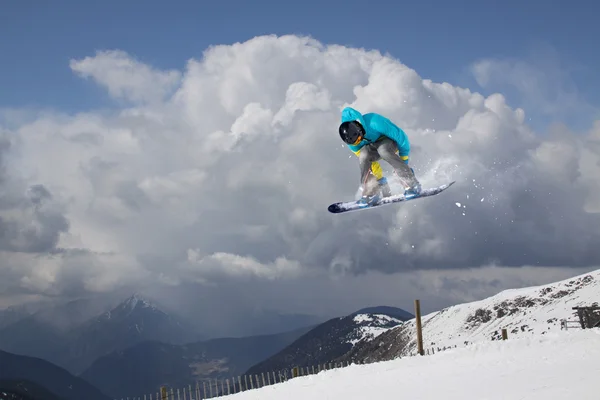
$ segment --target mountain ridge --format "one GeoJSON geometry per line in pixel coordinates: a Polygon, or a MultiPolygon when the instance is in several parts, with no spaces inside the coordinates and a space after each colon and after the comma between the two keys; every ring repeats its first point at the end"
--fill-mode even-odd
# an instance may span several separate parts
{"type": "MultiPolygon", "coordinates": [[[[344,316],[332,318],[310,330],[278,353],[254,365],[245,372],[252,375],[287,369],[295,366],[304,367],[309,367],[331,362],[345,354],[358,344],[364,342],[369,342],[393,327],[401,324],[404,320],[382,313],[373,314],[361,312],[365,310],[384,310],[384,308],[376,308],[367,307],[344,316]]],[[[389,314],[406,316],[411,314],[399,308],[384,306],[389,314]]]]}
{"type": "Polygon", "coordinates": [[[251,336],[239,338],[233,337],[215,338],[197,342],[177,345],[146,341],[120,351],[114,351],[96,360],[80,376],[114,397],[123,398],[135,396],[145,393],[155,393],[159,386],[182,387],[209,379],[231,378],[240,375],[250,366],[260,360],[276,352],[313,327],[311,326],[281,333],[251,336]]]}
{"type": "Polygon", "coordinates": [[[117,304],[89,318],[84,318],[86,306],[96,307],[92,301],[87,299],[80,299],[49,307],[25,317],[18,318],[15,322],[0,329],[0,349],[12,353],[41,358],[66,369],[75,374],[80,373],[98,358],[115,350],[122,349],[146,340],[159,340],[166,343],[182,344],[188,341],[194,341],[202,336],[188,323],[166,313],[138,293],[134,293],[117,304]],[[53,320],[54,315],[62,321],[53,320]]]}
{"type": "MultiPolygon", "coordinates": [[[[446,347],[463,347],[475,342],[494,340],[501,340],[502,328],[507,329],[508,336],[544,335],[549,332],[561,330],[563,320],[578,320],[577,312],[571,308],[578,306],[595,306],[600,302],[600,269],[551,283],[520,288],[506,289],[484,299],[454,305],[427,314],[421,317],[424,349],[433,351],[446,347]]],[[[339,361],[358,362],[369,362],[390,360],[399,357],[413,355],[417,353],[416,332],[416,319],[411,319],[379,336],[376,343],[362,343],[340,358],[339,361]]]]}
{"type": "Polygon", "coordinates": [[[11,368],[0,368],[0,381],[10,382],[19,381],[28,381],[33,382],[35,386],[40,387],[53,393],[59,398],[66,400],[78,400],[82,399],[91,400],[111,400],[111,398],[105,394],[96,387],[83,379],[75,376],[65,369],[52,363],[40,358],[26,356],[0,351],[0,365],[9,366],[11,368]]]}

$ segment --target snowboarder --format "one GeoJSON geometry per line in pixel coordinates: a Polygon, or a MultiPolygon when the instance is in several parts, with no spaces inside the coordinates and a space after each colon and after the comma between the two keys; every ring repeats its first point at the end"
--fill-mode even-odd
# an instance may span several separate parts
{"type": "Polygon", "coordinates": [[[392,196],[387,180],[384,176],[378,161],[382,159],[390,164],[405,186],[405,195],[421,193],[421,185],[415,176],[414,171],[408,164],[410,149],[410,142],[405,132],[387,118],[377,113],[362,114],[349,106],[342,110],[339,132],[341,138],[358,157],[360,170],[362,195],[360,201],[369,204],[374,204],[382,197],[392,196]]]}

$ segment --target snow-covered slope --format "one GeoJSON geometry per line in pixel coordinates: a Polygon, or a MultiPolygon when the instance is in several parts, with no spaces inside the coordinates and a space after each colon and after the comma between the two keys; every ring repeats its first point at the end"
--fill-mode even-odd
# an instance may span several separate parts
{"type": "MultiPolygon", "coordinates": [[[[506,290],[486,299],[449,307],[422,317],[424,347],[460,346],[477,341],[501,339],[501,329],[507,328],[509,338],[531,335],[539,335],[561,330],[561,320],[578,320],[577,313],[572,307],[597,305],[600,300],[600,270],[595,271],[551,284],[517,289],[506,290]]],[[[414,319],[406,322],[403,329],[412,338],[410,350],[415,351],[416,341],[416,324],[414,319]]]]}
{"type": "MultiPolygon", "coordinates": [[[[502,329],[507,329],[509,339],[534,335],[544,335],[550,332],[561,331],[561,320],[575,321],[575,327],[579,326],[577,312],[572,307],[598,305],[600,298],[600,270],[595,271],[551,284],[503,291],[491,297],[478,301],[456,305],[422,316],[424,350],[429,351],[452,347],[460,347],[476,342],[496,340],[501,339],[502,329]]],[[[337,361],[344,362],[360,362],[367,363],[393,359],[397,357],[416,354],[417,350],[416,336],[416,322],[414,318],[380,334],[374,341],[359,343],[337,361]]]]}
{"type": "Polygon", "coordinates": [[[346,336],[345,341],[354,345],[362,341],[370,341],[387,331],[392,327],[400,325],[403,321],[384,314],[357,314],[351,319],[356,325],[354,329],[346,336]]]}
{"type": "Polygon", "coordinates": [[[328,399],[361,400],[366,398],[379,399],[441,399],[450,400],[483,399],[489,400],[520,399],[536,400],[565,399],[591,400],[600,398],[597,381],[600,371],[600,330],[587,330],[555,331],[536,337],[514,337],[507,341],[487,341],[464,348],[458,348],[423,357],[417,356],[364,365],[352,365],[348,367],[295,378],[283,383],[222,397],[223,399],[242,400],[260,399],[265,400],[328,399]]]}

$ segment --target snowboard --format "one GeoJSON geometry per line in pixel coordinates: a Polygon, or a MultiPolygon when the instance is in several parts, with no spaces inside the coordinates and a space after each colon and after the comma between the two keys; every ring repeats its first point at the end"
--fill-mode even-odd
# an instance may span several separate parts
{"type": "Polygon", "coordinates": [[[436,195],[442,192],[454,184],[455,180],[451,182],[439,186],[425,189],[422,189],[421,193],[417,195],[411,195],[405,196],[404,194],[400,194],[382,198],[376,203],[370,205],[368,204],[362,204],[357,201],[337,202],[332,204],[328,207],[328,211],[332,213],[337,214],[348,212],[375,208],[391,204],[409,201],[436,195]]]}

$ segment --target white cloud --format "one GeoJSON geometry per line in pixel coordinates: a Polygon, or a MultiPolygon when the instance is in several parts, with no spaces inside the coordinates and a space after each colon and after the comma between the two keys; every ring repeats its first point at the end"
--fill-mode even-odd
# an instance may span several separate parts
{"type": "Polygon", "coordinates": [[[324,88],[320,88],[315,84],[307,82],[294,82],[287,88],[285,103],[274,117],[273,124],[281,124],[285,126],[289,124],[297,111],[303,111],[320,110],[325,111],[330,109],[331,105],[331,97],[328,91],[324,88]]]}
{"type": "MultiPolygon", "coordinates": [[[[93,78],[114,97],[136,103],[111,115],[92,112],[72,115],[40,114],[38,118],[14,119],[1,130],[8,144],[0,152],[4,167],[1,184],[0,222],[10,225],[10,236],[0,241],[5,252],[40,251],[42,256],[26,258],[0,266],[0,278],[14,288],[53,294],[80,291],[108,291],[116,287],[156,282],[173,285],[196,281],[238,282],[305,279],[318,271],[340,277],[375,270],[390,272],[420,269],[475,267],[493,262],[507,267],[525,265],[598,266],[600,255],[596,245],[600,237],[599,133],[575,137],[565,128],[548,137],[526,126],[526,110],[510,108],[501,93],[486,97],[463,88],[422,79],[416,71],[378,52],[324,45],[308,38],[266,36],[228,46],[208,48],[202,59],[191,59],[182,71],[160,71],[120,51],[102,52],[70,63],[75,73],[93,78]],[[457,184],[438,197],[362,213],[332,216],[325,210],[330,203],[353,197],[359,182],[357,159],[340,141],[337,131],[341,108],[347,104],[365,112],[380,112],[404,128],[411,138],[413,166],[425,187],[457,179],[457,184]],[[41,185],[48,194],[41,210],[25,192],[30,185],[41,185]],[[61,253],[60,261],[44,254],[61,253]],[[198,255],[189,260],[189,248],[198,255]]],[[[478,65],[480,83],[493,78],[488,63],[478,65]]]]}
{"type": "Polygon", "coordinates": [[[134,59],[125,52],[118,50],[98,51],[94,57],[88,57],[78,60],[71,60],[70,65],[72,70],[81,76],[87,78],[91,78],[101,85],[106,86],[111,96],[116,98],[128,100],[137,103],[152,103],[164,99],[179,82],[180,78],[180,72],[175,70],[167,71],[160,71],[134,59]]]}
{"type": "Polygon", "coordinates": [[[201,281],[205,281],[204,276],[209,280],[214,277],[239,278],[257,277],[263,279],[272,280],[280,278],[292,278],[300,276],[303,273],[302,268],[298,261],[293,260],[289,260],[284,257],[278,257],[272,262],[266,263],[262,263],[251,257],[245,257],[234,254],[220,252],[212,254],[203,258],[197,250],[188,249],[188,268],[194,269],[198,274],[201,281]]]}

